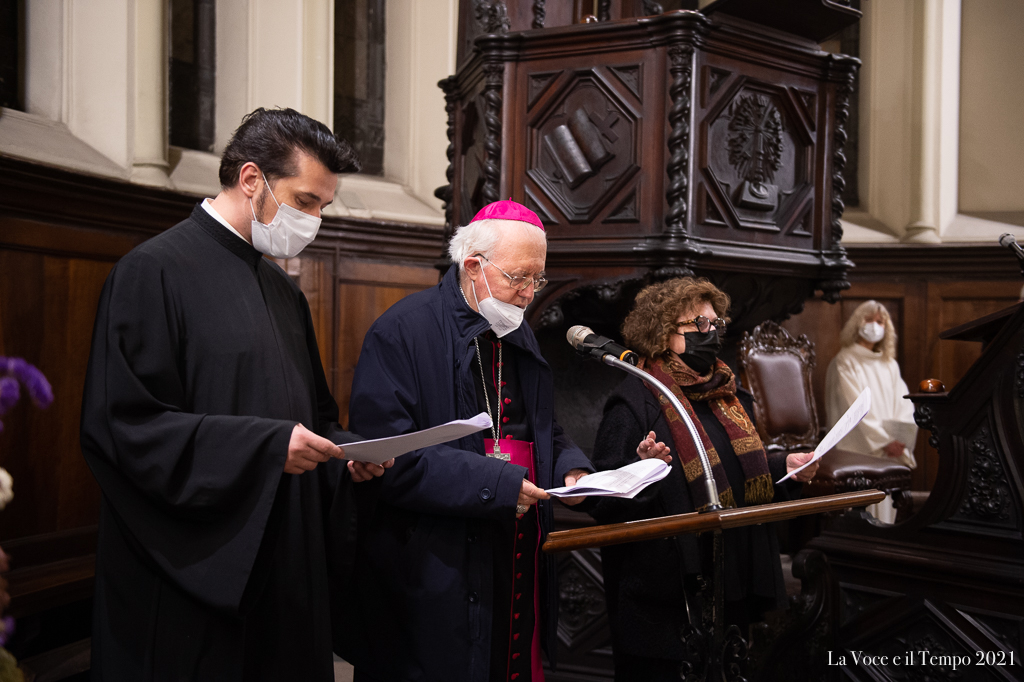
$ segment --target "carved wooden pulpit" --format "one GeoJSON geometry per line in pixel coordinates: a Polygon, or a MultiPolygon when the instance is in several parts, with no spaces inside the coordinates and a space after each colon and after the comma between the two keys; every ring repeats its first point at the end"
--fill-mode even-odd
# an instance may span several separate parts
{"type": "MultiPolygon", "coordinates": [[[[845,131],[858,59],[820,51],[819,42],[859,19],[858,0],[720,0],[699,11],[676,10],[662,14],[658,3],[641,0],[560,1],[526,0],[462,0],[457,73],[442,81],[448,115],[448,184],[436,191],[445,204],[447,237],[488,202],[511,197],[538,212],[548,234],[547,278],[551,281],[526,312],[554,374],[559,423],[585,451],[590,451],[604,400],[623,377],[606,366],[586,365],[564,341],[567,327],[580,323],[614,339],[639,289],[652,282],[685,275],[705,276],[732,298],[730,327],[723,358],[735,368],[735,342],[767,318],[779,321],[799,311],[816,290],[832,302],[849,286],[841,226],[845,131]],[[592,12],[593,23],[576,23],[592,12]]],[[[564,593],[579,595],[578,616],[564,617],[560,637],[569,650],[600,649],[599,636],[590,637],[603,611],[603,600],[571,581],[600,586],[597,552],[566,558],[564,593]]],[[[600,667],[600,651],[580,667],[600,667]]]]}
{"type": "Polygon", "coordinates": [[[585,299],[621,299],[626,309],[641,284],[661,277],[693,273],[707,276],[733,297],[733,328],[742,332],[769,318],[781,318],[799,310],[817,288],[831,301],[847,286],[846,272],[851,266],[840,243],[845,129],[858,59],[821,52],[815,41],[857,19],[860,12],[828,2],[753,3],[748,0],[721,0],[705,9],[636,17],[626,11],[654,3],[596,3],[622,19],[541,29],[527,20],[526,2],[462,2],[463,47],[457,73],[442,82],[449,116],[450,184],[437,190],[446,203],[447,229],[467,223],[482,205],[509,196],[538,212],[549,235],[548,286],[529,313],[535,327],[563,326],[566,320],[590,322],[585,299]],[[770,5],[784,6],[791,17],[833,5],[831,22],[803,36],[736,17],[770,5]],[[509,31],[513,17],[527,30],[509,31]]]}

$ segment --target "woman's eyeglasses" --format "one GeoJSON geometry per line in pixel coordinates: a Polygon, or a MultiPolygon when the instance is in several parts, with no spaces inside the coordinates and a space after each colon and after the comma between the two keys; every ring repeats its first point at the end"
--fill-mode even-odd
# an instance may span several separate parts
{"type": "Polygon", "coordinates": [[[716,318],[713,322],[703,315],[699,315],[690,320],[682,321],[676,323],[677,332],[681,334],[678,330],[682,327],[691,324],[696,325],[697,329],[700,333],[708,333],[713,328],[716,330],[719,336],[723,336],[726,331],[726,322],[721,318],[716,318]]]}

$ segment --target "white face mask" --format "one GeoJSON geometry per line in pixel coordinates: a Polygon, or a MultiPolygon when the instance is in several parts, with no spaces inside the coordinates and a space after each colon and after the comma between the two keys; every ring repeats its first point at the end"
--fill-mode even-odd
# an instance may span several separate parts
{"type": "Polygon", "coordinates": [[[877,322],[870,322],[863,325],[860,331],[860,334],[862,338],[871,343],[877,343],[883,339],[885,331],[883,325],[877,322]]]}
{"type": "Polygon", "coordinates": [[[487,279],[482,270],[487,263],[481,261],[481,274],[490,297],[481,301],[477,300],[475,282],[472,288],[477,307],[480,313],[490,323],[492,331],[500,338],[512,332],[522,324],[524,318],[525,310],[515,305],[497,300],[491,292],[487,279]]]}
{"type": "Polygon", "coordinates": [[[264,176],[264,181],[278,207],[277,213],[269,225],[257,221],[250,197],[250,206],[254,216],[251,223],[253,247],[262,253],[277,258],[294,258],[315,238],[322,219],[306,214],[288,205],[278,203],[264,176]]]}

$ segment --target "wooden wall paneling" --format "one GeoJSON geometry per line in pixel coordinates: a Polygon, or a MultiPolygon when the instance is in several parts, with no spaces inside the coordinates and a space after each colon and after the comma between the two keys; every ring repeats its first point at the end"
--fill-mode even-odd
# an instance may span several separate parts
{"type": "MultiPolygon", "coordinates": [[[[920,378],[936,378],[942,381],[948,389],[952,389],[966,374],[981,354],[981,344],[977,342],[946,340],[939,339],[938,334],[943,331],[1005,308],[1017,302],[1022,282],[1018,279],[1006,281],[932,282],[928,284],[926,304],[927,308],[927,327],[928,361],[920,378]]],[[[925,487],[931,490],[938,467],[938,452],[927,443],[927,434],[921,432],[919,436],[919,446],[925,450],[927,463],[925,487]]]]}
{"type": "Polygon", "coordinates": [[[25,396],[17,409],[5,417],[5,430],[0,436],[0,461],[14,476],[16,497],[0,517],[0,536],[6,540],[97,523],[99,490],[78,449],[82,389],[99,294],[111,266],[110,262],[60,257],[0,249],[0,306],[3,310],[2,353],[27,359],[47,375],[54,389],[55,403],[46,411],[37,410],[25,396]],[[51,495],[33,495],[39,490],[51,490],[51,495]]]}
{"type": "MultiPolygon", "coordinates": [[[[806,334],[815,345],[817,365],[813,378],[813,388],[824,427],[825,423],[824,386],[828,365],[840,348],[839,337],[842,327],[859,304],[872,299],[881,302],[890,312],[897,335],[897,361],[909,390],[914,391],[922,379],[939,378],[950,388],[963,377],[981,352],[980,344],[962,341],[941,341],[937,335],[945,330],[1016,303],[1021,284],[1019,279],[984,281],[961,280],[931,281],[919,275],[909,279],[855,281],[837,305],[830,305],[818,298],[808,301],[803,313],[784,322],[783,326],[794,335],[806,334]]],[[[927,433],[919,432],[914,451],[919,465],[913,475],[913,489],[931,490],[938,467],[938,453],[927,444],[927,433]]]]}
{"type": "Polygon", "coordinates": [[[390,307],[406,296],[434,285],[438,283],[438,271],[429,265],[397,264],[340,259],[337,272],[338,329],[335,345],[337,356],[337,371],[332,389],[340,410],[342,425],[348,425],[348,409],[352,381],[365,334],[376,319],[390,307]]]}

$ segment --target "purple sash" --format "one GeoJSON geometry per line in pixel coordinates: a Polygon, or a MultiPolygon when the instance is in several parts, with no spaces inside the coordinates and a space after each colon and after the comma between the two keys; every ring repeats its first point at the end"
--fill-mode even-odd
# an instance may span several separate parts
{"type": "MultiPolygon", "coordinates": [[[[539,549],[541,535],[539,524],[539,515],[536,515],[538,545],[534,552],[534,629],[531,645],[531,676],[532,682],[544,682],[545,678],[543,670],[540,640],[539,581],[539,549]]],[[[536,484],[537,479],[535,469],[533,443],[519,440],[503,439],[499,441],[501,452],[510,456],[510,463],[527,468],[527,479],[532,483],[536,484]]],[[[485,439],[485,452],[492,453],[494,446],[494,439],[485,439]]]]}

